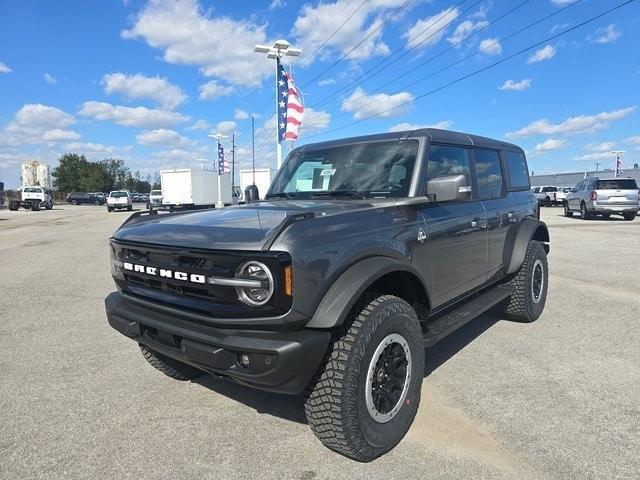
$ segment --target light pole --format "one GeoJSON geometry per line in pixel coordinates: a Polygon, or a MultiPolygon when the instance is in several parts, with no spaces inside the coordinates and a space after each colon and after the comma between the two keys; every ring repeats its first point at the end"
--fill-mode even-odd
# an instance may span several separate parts
{"type": "Polygon", "coordinates": [[[625,154],[625,150],[618,150],[609,152],[615,156],[615,164],[614,177],[618,177],[619,173],[621,173],[621,162],[620,157],[624,152],[625,154]]]}
{"type": "Polygon", "coordinates": [[[278,82],[280,66],[280,59],[284,56],[298,57],[302,52],[300,49],[290,46],[289,41],[281,39],[274,42],[273,46],[261,45],[256,45],[253,51],[260,53],[266,53],[268,59],[275,59],[276,69],[275,81],[276,123],[276,158],[277,168],[279,169],[282,162],[282,154],[280,132],[280,126],[278,123],[279,97],[279,88],[280,86],[278,82]]]}
{"type": "Polygon", "coordinates": [[[217,133],[215,134],[210,134],[207,136],[214,139],[217,141],[216,158],[218,163],[217,178],[218,196],[218,200],[216,204],[216,208],[220,208],[224,207],[224,203],[222,202],[221,187],[221,176],[219,166],[220,159],[219,156],[220,144],[221,140],[228,138],[228,136],[217,133]]]}

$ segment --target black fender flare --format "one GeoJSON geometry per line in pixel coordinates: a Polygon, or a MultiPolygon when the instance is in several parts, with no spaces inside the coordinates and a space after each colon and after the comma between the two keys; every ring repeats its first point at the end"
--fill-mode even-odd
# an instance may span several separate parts
{"type": "Polygon", "coordinates": [[[311,319],[307,324],[307,328],[320,328],[325,329],[334,327],[342,324],[355,303],[366,290],[377,280],[387,274],[399,271],[407,272],[421,279],[424,287],[424,282],[412,266],[390,257],[376,256],[361,260],[351,266],[341,274],[325,294],[311,319]]]}
{"type": "Polygon", "coordinates": [[[503,258],[505,269],[505,274],[511,274],[517,272],[520,268],[524,260],[528,244],[532,240],[543,242],[547,253],[549,252],[549,233],[546,224],[534,218],[526,218],[515,228],[510,229],[507,235],[503,254],[503,258]]]}

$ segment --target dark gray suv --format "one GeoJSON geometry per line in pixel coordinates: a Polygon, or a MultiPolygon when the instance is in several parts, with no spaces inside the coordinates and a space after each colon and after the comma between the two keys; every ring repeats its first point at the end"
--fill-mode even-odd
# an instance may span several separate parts
{"type": "Polygon", "coordinates": [[[425,368],[425,349],[492,306],[500,304],[506,317],[523,322],[536,321],[544,308],[548,284],[547,263],[549,236],[546,225],[540,221],[537,201],[531,193],[524,151],[515,145],[467,134],[429,129],[329,141],[293,149],[273,181],[265,201],[229,208],[167,214],[140,211],[129,218],[111,238],[112,271],[118,290],[105,299],[109,325],[138,343],[147,361],[172,378],[187,380],[209,372],[252,387],[290,394],[304,394],[308,423],[325,446],[359,461],[371,461],[393,448],[410,428],[418,407],[425,368]]]}

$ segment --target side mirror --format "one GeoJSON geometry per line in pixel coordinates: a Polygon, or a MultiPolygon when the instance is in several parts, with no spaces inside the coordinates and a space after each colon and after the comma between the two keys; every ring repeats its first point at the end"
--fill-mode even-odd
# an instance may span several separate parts
{"type": "Polygon", "coordinates": [[[467,183],[466,177],[461,174],[457,175],[436,178],[428,181],[427,184],[427,195],[434,195],[436,201],[440,202],[457,201],[463,201],[469,199],[471,194],[471,187],[467,183]]]}

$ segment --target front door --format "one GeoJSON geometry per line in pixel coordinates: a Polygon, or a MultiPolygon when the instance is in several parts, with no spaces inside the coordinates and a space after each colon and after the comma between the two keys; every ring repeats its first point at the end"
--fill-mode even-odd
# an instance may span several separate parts
{"type": "Polygon", "coordinates": [[[415,260],[417,268],[421,270],[429,280],[432,307],[436,308],[484,283],[487,269],[487,251],[488,247],[486,217],[483,205],[477,194],[477,185],[472,176],[471,163],[471,152],[467,147],[432,144],[429,149],[427,168],[427,180],[456,175],[464,175],[467,182],[458,200],[447,202],[434,202],[421,209],[425,226],[426,238],[415,251],[415,260]]]}

